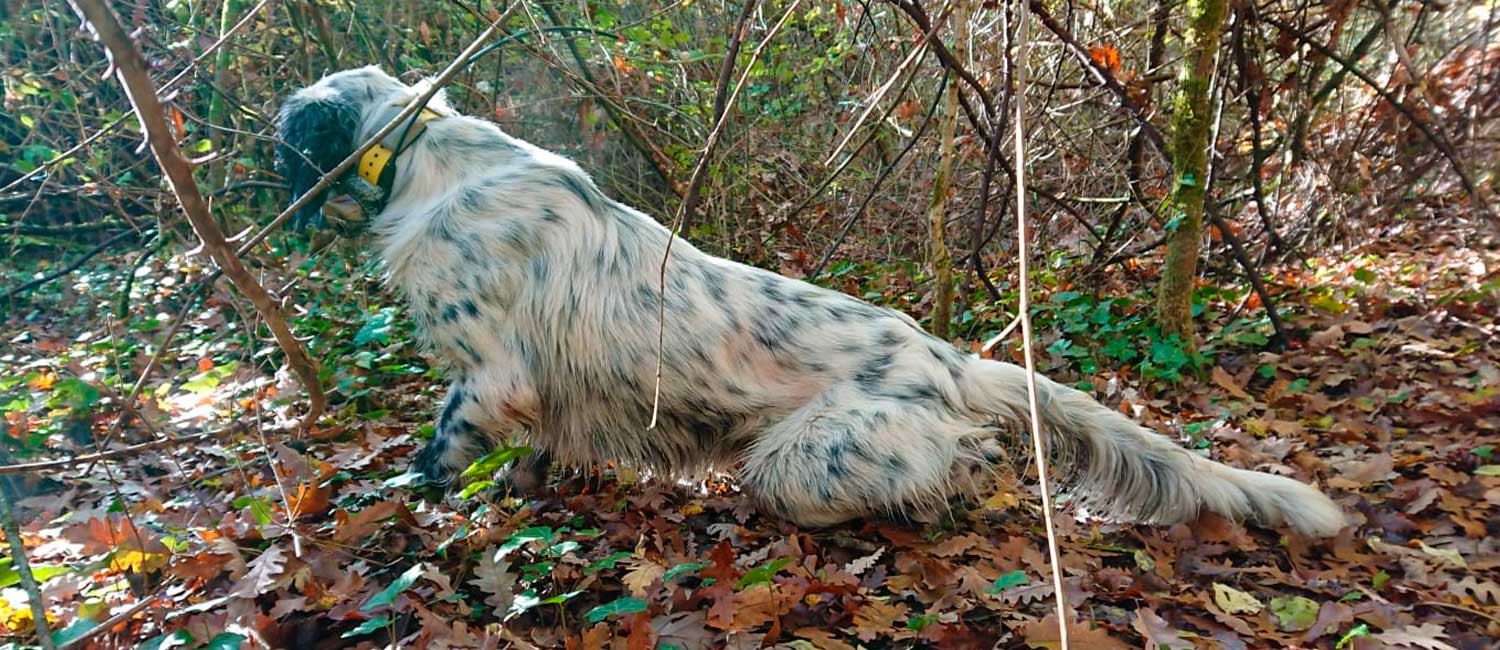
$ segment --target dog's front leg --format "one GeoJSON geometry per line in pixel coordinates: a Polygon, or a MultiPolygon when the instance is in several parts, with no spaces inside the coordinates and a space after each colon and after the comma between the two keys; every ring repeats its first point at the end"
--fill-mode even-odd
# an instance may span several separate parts
{"type": "MultiPolygon", "coordinates": [[[[436,420],[434,437],[417,455],[412,468],[429,482],[438,485],[447,485],[474,460],[493,449],[496,440],[531,428],[536,422],[538,400],[526,381],[517,375],[490,368],[484,371],[470,373],[453,381],[436,420]]],[[[543,452],[520,460],[504,482],[517,493],[530,490],[543,483],[550,458],[543,452]]]]}

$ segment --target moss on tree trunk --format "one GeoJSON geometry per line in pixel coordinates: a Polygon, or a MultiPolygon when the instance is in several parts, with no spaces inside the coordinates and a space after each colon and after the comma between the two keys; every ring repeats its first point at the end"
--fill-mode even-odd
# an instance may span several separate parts
{"type": "MultiPolygon", "coordinates": [[[[940,144],[939,161],[927,213],[929,230],[929,260],[933,286],[930,331],[939,338],[946,339],[950,336],[953,304],[955,300],[952,257],[946,242],[946,212],[949,201],[950,176],[955,154],[955,133],[959,110],[959,84],[948,85],[939,138],[940,144]]],[[[953,51],[961,61],[965,55],[968,38],[968,3],[960,0],[954,13],[955,35],[953,51]]]]}
{"type": "Polygon", "coordinates": [[[1205,201],[1210,128],[1212,113],[1210,104],[1212,76],[1227,7],[1227,0],[1187,0],[1188,23],[1183,40],[1184,57],[1178,85],[1172,104],[1172,156],[1177,179],[1170,203],[1168,250],[1159,286],[1156,319],[1164,335],[1177,335],[1190,345],[1193,339],[1191,312],[1205,201]]]}

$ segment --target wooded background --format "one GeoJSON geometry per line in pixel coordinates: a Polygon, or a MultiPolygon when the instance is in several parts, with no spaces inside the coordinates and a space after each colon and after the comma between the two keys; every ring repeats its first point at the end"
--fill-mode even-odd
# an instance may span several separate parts
{"type": "MultiPolygon", "coordinates": [[[[704,249],[911,312],[930,330],[970,350],[1005,329],[1017,312],[1015,169],[1024,164],[1041,367],[1209,450],[1311,476],[1331,475],[1368,527],[1315,554],[1324,577],[1293,576],[1274,539],[1225,524],[1209,537],[1067,522],[1064,533],[1082,633],[1095,642],[1340,646],[1485,647],[1497,636],[1495,440],[1499,217],[1493,204],[1500,84],[1500,3],[1387,0],[923,1],[575,2],[522,0],[446,90],[453,106],[580,163],[609,194],[658,218],[704,249]],[[1253,588],[1197,565],[1166,572],[1177,554],[1275,571],[1253,588]],[[1028,156],[1014,159],[1018,98],[1028,156]],[[1122,569],[1109,552],[1140,561],[1122,569]]],[[[203,227],[186,219],[102,46],[62,0],[0,2],[0,243],[4,448],[12,540],[40,550],[40,585],[0,606],[0,630],[29,645],[38,618],[51,618],[59,645],[130,644],[148,638],[273,645],[412,642],[466,647],[480,629],[514,646],[779,643],[1038,647],[1046,642],[1046,590],[1038,556],[988,552],[1032,534],[1029,509],[992,528],[961,521],[949,538],[977,540],[959,549],[881,523],[879,543],[797,537],[741,510],[723,485],[684,505],[627,480],[516,513],[465,492],[467,507],[424,514],[402,485],[389,484],[430,412],[437,378],[358,242],[277,230],[240,253],[247,272],[231,286],[199,249],[203,227]],[[320,426],[295,428],[311,384],[294,378],[266,328],[268,304],[284,312],[329,398],[320,426]],[[684,587],[661,575],[690,565],[736,584],[732,593],[684,587]],[[493,530],[462,558],[423,553],[470,526],[493,530]],[[937,585],[937,563],[969,567],[963,607],[937,585]],[[843,572],[789,588],[779,557],[843,572]],[[520,572],[483,551],[510,541],[535,561],[520,572]],[[720,525],[740,525],[757,550],[735,559],[720,525]],[[580,555],[578,530],[608,531],[605,556],[580,555]],[[516,633],[493,616],[529,593],[516,633]],[[351,547],[365,564],[357,580],[339,577],[351,547]],[[711,607],[766,608],[772,613],[742,620],[711,607]],[[605,519],[579,523],[563,513],[583,504],[605,519]],[[683,517],[703,523],[686,541],[671,536],[683,517]],[[244,278],[267,289],[267,301],[240,297],[244,278]],[[173,619],[161,610],[226,599],[173,619]],[[622,533],[659,524],[651,545],[622,533]],[[51,584],[47,606],[22,607],[51,584]],[[185,439],[208,457],[179,458],[185,439]]],[[[493,2],[130,0],[110,3],[158,89],[166,120],[217,225],[238,249],[289,202],[273,163],[275,113],[284,96],[332,71],[374,63],[410,82],[438,73],[511,5],[493,2]]],[[[1023,467],[1009,497],[985,506],[1012,510],[1029,489],[1023,467]]]]}

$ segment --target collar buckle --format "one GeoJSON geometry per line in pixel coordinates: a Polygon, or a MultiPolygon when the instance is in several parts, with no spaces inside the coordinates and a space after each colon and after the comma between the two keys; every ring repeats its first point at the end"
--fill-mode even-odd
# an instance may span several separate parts
{"type": "Polygon", "coordinates": [[[429,122],[445,117],[431,108],[424,108],[407,129],[404,139],[400,133],[403,129],[398,128],[390,134],[381,142],[374,145],[361,156],[356,167],[358,175],[367,182],[389,192],[395,176],[395,167],[392,163],[397,156],[414,142],[426,129],[429,122]]]}

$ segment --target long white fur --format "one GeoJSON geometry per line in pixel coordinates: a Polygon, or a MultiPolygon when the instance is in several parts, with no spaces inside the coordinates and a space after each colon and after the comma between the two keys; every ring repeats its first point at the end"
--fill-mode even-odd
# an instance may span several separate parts
{"type": "MultiPolygon", "coordinates": [[[[417,143],[400,155],[391,201],[369,224],[392,285],[404,296],[433,351],[446,362],[453,386],[439,414],[436,437],[418,457],[417,468],[434,481],[447,481],[499,437],[520,432],[554,461],[577,466],[616,460],[677,474],[709,467],[735,468],[748,493],[765,509],[804,525],[826,525],[869,514],[908,513],[942,506],[946,498],[974,490],[972,478],[997,462],[999,444],[1024,433],[1028,414],[1023,370],[1011,364],[972,358],[922,331],[909,316],[829,290],[700,252],[685,240],[674,243],[668,268],[660,425],[649,431],[657,353],[658,271],[669,232],[654,220],[603,195],[575,163],[508,135],[487,121],[454,114],[439,95],[433,107],[449,117],[432,122],[417,143]]],[[[1192,520],[1203,509],[1318,536],[1333,535],[1345,524],[1341,510],[1319,491],[1289,478],[1231,468],[1186,451],[1072,388],[1039,378],[1045,424],[1071,496],[1095,513],[1156,524],[1192,520]]],[[[359,106],[359,143],[420,92],[371,67],[333,74],[301,93],[335,94],[359,106]]]]}

